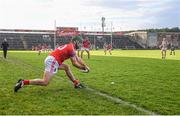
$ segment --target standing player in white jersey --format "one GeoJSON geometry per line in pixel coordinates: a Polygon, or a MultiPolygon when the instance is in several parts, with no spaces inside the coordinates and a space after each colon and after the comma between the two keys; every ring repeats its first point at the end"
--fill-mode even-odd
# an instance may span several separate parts
{"type": "Polygon", "coordinates": [[[166,57],[166,53],[168,46],[169,43],[168,42],[166,38],[163,38],[163,40],[160,46],[159,46],[161,49],[162,59],[165,59],[166,57]]]}

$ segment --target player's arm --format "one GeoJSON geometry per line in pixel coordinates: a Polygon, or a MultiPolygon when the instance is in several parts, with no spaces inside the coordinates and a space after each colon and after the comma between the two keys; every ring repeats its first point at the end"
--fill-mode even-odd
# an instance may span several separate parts
{"type": "Polygon", "coordinates": [[[160,50],[162,47],[162,42],[159,46],[160,50]]]}
{"type": "Polygon", "coordinates": [[[77,61],[78,61],[78,63],[85,67],[87,67],[85,68],[89,70],[89,68],[81,58],[82,57],[78,57],[77,55],[75,56],[77,61]]]}
{"type": "Polygon", "coordinates": [[[72,65],[79,69],[84,70],[88,70],[89,72],[89,67],[88,67],[82,62],[81,62],[78,60],[76,55],[70,58],[70,59],[72,63],[72,65]]]}

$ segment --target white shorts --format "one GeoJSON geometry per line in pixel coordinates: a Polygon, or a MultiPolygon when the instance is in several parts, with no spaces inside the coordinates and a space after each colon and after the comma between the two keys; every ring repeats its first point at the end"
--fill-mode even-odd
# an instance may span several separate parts
{"type": "Polygon", "coordinates": [[[81,50],[82,51],[86,50],[84,51],[90,51],[90,49],[88,48],[82,47],[81,50]]]}
{"type": "Polygon", "coordinates": [[[53,56],[49,56],[45,59],[44,64],[45,62],[45,71],[47,71],[51,73],[56,74],[58,70],[59,66],[58,62],[56,60],[53,56]]]}
{"type": "Polygon", "coordinates": [[[165,51],[167,50],[167,48],[163,48],[160,50],[165,51]]]}

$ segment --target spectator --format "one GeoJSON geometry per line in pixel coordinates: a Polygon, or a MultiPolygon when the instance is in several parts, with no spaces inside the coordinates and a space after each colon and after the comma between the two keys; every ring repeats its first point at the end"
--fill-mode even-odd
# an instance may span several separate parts
{"type": "Polygon", "coordinates": [[[3,43],[2,41],[1,47],[3,50],[4,57],[6,60],[7,52],[9,45],[7,41],[7,39],[4,39],[3,43]]]}

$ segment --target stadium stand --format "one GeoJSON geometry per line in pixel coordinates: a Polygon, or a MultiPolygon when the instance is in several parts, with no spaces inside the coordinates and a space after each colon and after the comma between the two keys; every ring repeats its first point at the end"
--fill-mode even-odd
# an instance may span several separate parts
{"type": "MultiPolygon", "coordinates": [[[[160,32],[156,33],[138,32],[133,32],[126,34],[117,35],[115,34],[111,35],[111,33],[107,33],[103,34],[99,32],[85,32],[87,33],[83,33],[82,38],[87,37],[88,37],[91,43],[92,47],[92,49],[102,49],[104,44],[105,43],[109,44],[112,42],[113,47],[113,49],[148,49],[152,48],[159,49],[158,47],[161,42],[163,37],[169,38],[168,39],[169,43],[173,41],[177,48],[180,48],[180,33],[171,32],[167,32],[161,33],[160,32]],[[112,36],[112,41],[110,40],[112,36]]],[[[31,50],[33,46],[44,45],[53,46],[54,44],[54,31],[50,30],[6,30],[0,29],[0,44],[6,38],[9,44],[9,49],[22,50],[31,50]]],[[[60,45],[67,43],[72,37],[70,36],[56,36],[56,42],[60,45]]]]}

